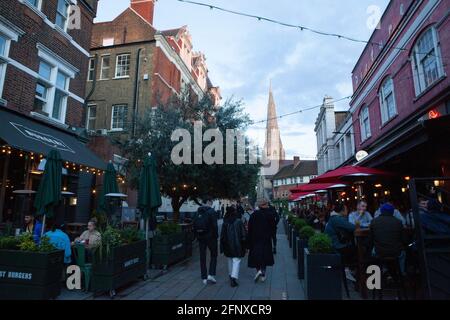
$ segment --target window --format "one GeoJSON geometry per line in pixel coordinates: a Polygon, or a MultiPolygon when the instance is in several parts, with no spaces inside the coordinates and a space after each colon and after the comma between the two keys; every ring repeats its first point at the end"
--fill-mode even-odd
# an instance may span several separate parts
{"type": "Polygon", "coordinates": [[[393,79],[389,77],[389,78],[384,81],[381,87],[380,92],[380,103],[382,123],[385,123],[391,119],[396,116],[397,112],[394,91],[393,79]]]}
{"type": "Polygon", "coordinates": [[[41,0],[26,0],[27,3],[40,10],[41,6],[41,0]]]}
{"type": "Polygon", "coordinates": [[[419,38],[413,50],[412,61],[416,94],[417,96],[424,91],[444,75],[444,73],[440,51],[438,37],[437,33],[434,27],[432,27],[419,38]]]}
{"type": "Polygon", "coordinates": [[[361,111],[360,114],[360,122],[361,134],[361,138],[362,142],[366,140],[371,136],[370,119],[369,114],[369,110],[368,106],[364,106],[361,111]]]}
{"type": "Polygon", "coordinates": [[[92,58],[89,60],[88,75],[88,81],[93,81],[95,77],[95,60],[96,59],[92,58]]]}
{"type": "Polygon", "coordinates": [[[117,56],[116,67],[116,72],[115,77],[118,78],[124,78],[129,77],[130,73],[130,54],[123,54],[117,56]]]}
{"type": "Polygon", "coordinates": [[[46,62],[41,60],[39,67],[39,78],[36,87],[35,96],[34,109],[43,113],[47,116],[57,121],[64,122],[66,106],[67,105],[69,82],[69,76],[58,70],[58,68],[46,62]]]}
{"type": "Polygon", "coordinates": [[[96,105],[89,105],[87,111],[87,118],[86,129],[89,130],[95,130],[96,115],[97,107],[96,105]]]}
{"type": "Polygon", "coordinates": [[[3,87],[6,74],[7,62],[6,58],[8,57],[9,49],[10,39],[0,33],[0,98],[1,96],[3,91],[3,87]]]}
{"type": "Polygon", "coordinates": [[[126,129],[128,112],[128,106],[126,105],[116,105],[112,107],[112,113],[111,130],[121,131],[122,130],[126,129]]]}
{"type": "Polygon", "coordinates": [[[108,55],[106,56],[102,56],[101,61],[101,67],[100,80],[110,79],[110,56],[108,55]]]}
{"type": "Polygon", "coordinates": [[[58,0],[56,16],[55,24],[60,28],[65,31],[67,30],[67,26],[68,16],[70,4],[68,0],[58,0]]]}

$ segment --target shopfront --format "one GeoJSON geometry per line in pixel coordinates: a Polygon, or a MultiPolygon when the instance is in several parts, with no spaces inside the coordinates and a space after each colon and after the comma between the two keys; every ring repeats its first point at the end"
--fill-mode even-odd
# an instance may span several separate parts
{"type": "Polygon", "coordinates": [[[59,128],[33,118],[27,117],[19,113],[3,108],[0,112],[0,222],[12,222],[16,225],[22,223],[22,215],[26,212],[34,213],[33,202],[34,194],[37,190],[45,165],[45,157],[51,149],[55,149],[59,151],[63,160],[63,185],[61,206],[57,210],[62,213],[64,222],[85,222],[89,219],[95,200],[96,193],[95,186],[97,177],[101,177],[107,165],[87,148],[85,144],[76,133],[64,128],[59,128]]]}

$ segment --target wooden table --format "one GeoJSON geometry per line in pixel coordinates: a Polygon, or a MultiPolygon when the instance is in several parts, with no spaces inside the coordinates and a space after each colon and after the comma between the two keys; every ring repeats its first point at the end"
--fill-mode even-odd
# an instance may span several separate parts
{"type": "Polygon", "coordinates": [[[358,270],[358,285],[361,296],[364,300],[368,298],[368,292],[366,284],[367,278],[366,269],[365,271],[366,265],[366,257],[367,249],[364,244],[365,240],[369,239],[370,235],[370,229],[366,228],[357,228],[354,233],[357,248],[358,270]]]}

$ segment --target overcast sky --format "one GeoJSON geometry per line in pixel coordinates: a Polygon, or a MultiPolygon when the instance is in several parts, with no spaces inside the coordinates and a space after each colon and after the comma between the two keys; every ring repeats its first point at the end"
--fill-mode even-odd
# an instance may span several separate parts
{"type": "MultiPolygon", "coordinates": [[[[324,96],[329,95],[336,99],[352,94],[351,72],[364,47],[364,45],[322,36],[265,22],[229,14],[172,0],[159,0],[156,6],[154,27],[161,30],[188,25],[192,37],[195,51],[201,51],[206,54],[210,77],[215,85],[220,85],[224,99],[231,97],[243,100],[247,111],[254,121],[266,119],[269,84],[271,79],[279,116],[302,108],[321,104],[324,96]]],[[[271,18],[294,24],[299,24],[324,31],[343,34],[360,39],[368,40],[373,30],[369,26],[374,17],[382,13],[390,0],[205,0],[197,1],[207,3],[234,10],[271,18]]],[[[298,154],[304,158],[316,156],[316,142],[314,130],[314,124],[318,114],[318,109],[279,120],[282,137],[288,159],[298,154]]],[[[129,6],[129,0],[100,0],[97,21],[108,21],[113,19],[129,6]]],[[[250,129],[248,134],[262,145],[264,140],[264,125],[259,124],[250,129]]],[[[348,109],[348,100],[337,104],[337,110],[348,109]]]]}

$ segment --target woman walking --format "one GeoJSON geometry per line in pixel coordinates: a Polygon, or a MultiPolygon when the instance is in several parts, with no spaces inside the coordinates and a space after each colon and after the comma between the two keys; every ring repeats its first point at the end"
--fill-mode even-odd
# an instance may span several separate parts
{"type": "Polygon", "coordinates": [[[265,281],[266,271],[266,266],[274,266],[274,259],[272,247],[272,239],[276,229],[275,220],[273,216],[272,210],[269,206],[267,200],[263,199],[258,202],[258,209],[250,217],[248,228],[248,241],[249,247],[248,268],[256,268],[257,272],[254,279],[256,283],[260,280],[265,281]]]}
{"type": "Polygon", "coordinates": [[[220,250],[228,259],[228,267],[231,287],[237,287],[238,285],[239,272],[241,259],[245,256],[246,250],[245,246],[246,236],[244,225],[237,212],[236,207],[228,207],[223,222],[220,240],[220,250]]]}

